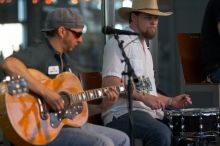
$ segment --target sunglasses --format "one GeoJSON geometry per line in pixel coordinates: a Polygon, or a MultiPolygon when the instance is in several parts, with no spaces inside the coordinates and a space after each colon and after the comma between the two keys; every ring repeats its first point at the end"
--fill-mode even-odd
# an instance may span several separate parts
{"type": "Polygon", "coordinates": [[[83,32],[77,32],[68,28],[65,29],[69,30],[75,37],[76,35],[76,38],[80,38],[82,36],[83,32]]]}

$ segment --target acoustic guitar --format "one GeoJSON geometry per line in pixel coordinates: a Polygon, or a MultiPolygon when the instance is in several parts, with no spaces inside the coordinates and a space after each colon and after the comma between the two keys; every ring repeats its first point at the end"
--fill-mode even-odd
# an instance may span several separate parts
{"type": "MultiPolygon", "coordinates": [[[[103,88],[85,91],[84,92],[79,80],[73,73],[67,72],[62,73],[58,75],[55,79],[51,79],[42,73],[38,71],[33,69],[28,69],[32,76],[33,76],[48,88],[57,92],[61,95],[64,101],[64,110],[55,112],[51,109],[49,105],[46,104],[42,97],[39,96],[30,92],[16,95],[7,93],[1,95],[2,97],[0,101],[1,112],[4,113],[0,119],[0,123],[3,127],[5,136],[13,143],[18,146],[45,145],[54,140],[60,132],[61,128],[65,125],[73,127],[80,127],[87,121],[88,117],[88,112],[87,101],[105,97],[104,94],[108,88],[103,88]]],[[[115,87],[120,93],[124,93],[125,89],[123,85],[115,87]]]]}

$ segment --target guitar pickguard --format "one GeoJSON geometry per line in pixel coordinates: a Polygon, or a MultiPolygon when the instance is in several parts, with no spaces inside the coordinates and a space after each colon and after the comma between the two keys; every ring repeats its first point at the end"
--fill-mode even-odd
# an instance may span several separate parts
{"type": "Polygon", "coordinates": [[[77,115],[81,113],[82,111],[82,107],[83,109],[82,103],[77,103],[79,104],[71,105],[66,109],[65,109],[62,111],[57,112],[53,112],[49,113],[50,117],[50,121],[51,127],[55,128],[59,126],[62,120],[66,118],[71,120],[72,119],[77,115]]]}
{"type": "Polygon", "coordinates": [[[60,92],[59,94],[60,94],[64,102],[64,109],[61,111],[56,112],[51,110],[48,110],[47,106],[45,102],[40,99],[42,98],[37,98],[38,100],[39,110],[40,110],[39,112],[42,119],[43,120],[47,120],[49,114],[50,119],[50,123],[51,127],[56,128],[59,126],[63,119],[67,119],[66,118],[71,120],[77,115],[81,113],[82,111],[83,106],[81,102],[79,103],[71,103],[70,97],[68,93],[64,92],[60,92]]]}

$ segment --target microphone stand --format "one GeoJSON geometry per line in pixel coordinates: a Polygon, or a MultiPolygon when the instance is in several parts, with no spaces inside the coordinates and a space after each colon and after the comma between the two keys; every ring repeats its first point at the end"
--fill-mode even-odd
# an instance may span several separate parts
{"type": "Polygon", "coordinates": [[[128,106],[129,122],[129,135],[131,142],[130,140],[130,145],[133,146],[135,146],[134,142],[133,125],[133,117],[132,110],[133,106],[132,93],[131,94],[132,90],[132,77],[134,82],[138,82],[138,79],[130,63],[130,61],[125,52],[123,46],[124,41],[119,41],[119,36],[115,32],[114,37],[117,40],[118,44],[118,45],[122,53],[122,55],[124,59],[124,60],[121,61],[124,62],[125,62],[127,66],[127,72],[123,71],[122,74],[123,76],[127,75],[128,77],[127,96],[128,94],[128,106]]]}

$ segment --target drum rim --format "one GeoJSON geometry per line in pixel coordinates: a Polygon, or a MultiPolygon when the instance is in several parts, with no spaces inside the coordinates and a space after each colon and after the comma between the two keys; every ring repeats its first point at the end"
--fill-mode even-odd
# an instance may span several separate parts
{"type": "Polygon", "coordinates": [[[213,108],[192,108],[182,109],[178,109],[166,111],[166,114],[169,116],[207,116],[220,114],[220,108],[215,108],[215,107],[213,108]]]}

